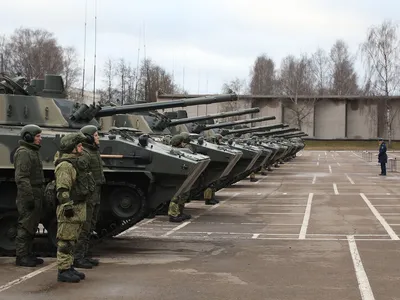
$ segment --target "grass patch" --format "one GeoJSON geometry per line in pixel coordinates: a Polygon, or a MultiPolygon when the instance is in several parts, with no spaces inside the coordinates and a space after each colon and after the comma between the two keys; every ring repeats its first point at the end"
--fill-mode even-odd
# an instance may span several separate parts
{"type": "MultiPolygon", "coordinates": [[[[310,140],[305,140],[305,150],[371,150],[378,151],[379,147],[378,141],[345,141],[341,140],[337,141],[333,140],[328,141],[310,140]]],[[[391,147],[388,147],[388,150],[400,150],[400,142],[392,142],[391,147]]]]}

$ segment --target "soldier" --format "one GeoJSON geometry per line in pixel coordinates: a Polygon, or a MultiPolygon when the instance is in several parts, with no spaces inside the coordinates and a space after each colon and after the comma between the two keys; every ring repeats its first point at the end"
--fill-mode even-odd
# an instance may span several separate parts
{"type": "Polygon", "coordinates": [[[191,141],[189,133],[185,132],[181,132],[180,135],[182,136],[183,140],[183,147],[186,148],[190,149],[193,153],[196,153],[195,148],[190,143],[191,141]]]}
{"type": "Polygon", "coordinates": [[[39,126],[30,124],[23,127],[20,133],[22,140],[19,141],[19,146],[14,155],[15,180],[17,187],[17,191],[16,204],[19,215],[18,220],[17,235],[15,240],[16,244],[16,265],[20,266],[33,267],[43,263],[43,259],[35,257],[32,251],[34,235],[37,229],[39,223],[42,210],[42,205],[44,190],[44,176],[41,158],[39,152],[41,141],[41,134],[42,130],[39,126]]]}
{"type": "Polygon", "coordinates": [[[380,148],[379,146],[378,162],[380,163],[381,167],[381,173],[378,175],[382,176],[386,176],[386,170],[387,156],[387,152],[386,154],[387,149],[386,145],[382,138],[379,138],[379,142],[380,148]]]}
{"type": "Polygon", "coordinates": [[[60,151],[56,154],[55,167],[56,189],[58,203],[56,211],[58,225],[57,232],[57,253],[58,275],[58,281],[65,282],[77,282],[85,278],[85,274],[77,271],[73,267],[75,245],[79,237],[81,230],[86,219],[86,203],[88,199],[94,191],[95,183],[91,173],[88,170],[87,160],[82,159],[83,143],[87,138],[81,133],[71,133],[61,138],[60,145],[60,151]]]}
{"type": "Polygon", "coordinates": [[[105,179],[103,171],[103,163],[101,157],[100,158],[99,145],[100,145],[98,131],[97,127],[93,125],[86,125],[80,131],[86,136],[87,141],[83,143],[83,154],[87,157],[89,165],[89,169],[93,176],[96,184],[94,192],[87,203],[87,211],[86,220],[84,224],[76,246],[74,266],[80,268],[85,268],[89,269],[99,264],[99,260],[87,256],[89,248],[89,244],[91,232],[95,230],[100,206],[101,185],[105,183],[105,179]]]}
{"type": "MultiPolygon", "coordinates": [[[[184,208],[188,195],[180,195],[177,197],[173,197],[170,203],[168,211],[169,219],[170,222],[181,222],[183,221],[191,218],[191,215],[187,215],[183,213],[184,208]]],[[[180,148],[184,148],[183,144],[184,138],[182,135],[178,134],[179,135],[174,135],[171,139],[171,146],[173,147],[180,148]]]]}

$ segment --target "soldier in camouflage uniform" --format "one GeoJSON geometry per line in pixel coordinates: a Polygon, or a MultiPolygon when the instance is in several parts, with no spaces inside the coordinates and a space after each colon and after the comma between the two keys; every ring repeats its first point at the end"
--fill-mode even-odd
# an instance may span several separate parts
{"type": "Polygon", "coordinates": [[[39,264],[43,264],[43,260],[34,256],[32,250],[34,235],[37,229],[42,211],[44,187],[44,178],[42,162],[39,152],[41,141],[41,128],[35,125],[25,125],[20,132],[21,139],[19,142],[20,147],[16,151],[14,155],[15,180],[17,187],[17,193],[16,204],[19,215],[18,220],[16,241],[16,265],[30,267],[34,267],[39,264]]]}
{"type": "MultiPolygon", "coordinates": [[[[181,222],[191,218],[191,215],[184,214],[183,212],[186,201],[188,197],[188,195],[181,195],[177,197],[174,197],[171,199],[168,211],[169,219],[170,222],[181,222]]],[[[180,134],[176,135],[174,135],[171,139],[171,146],[173,147],[180,148],[184,148],[183,141],[184,143],[184,137],[180,134]]]]}
{"type": "Polygon", "coordinates": [[[80,268],[87,268],[89,269],[99,264],[99,260],[87,256],[91,233],[95,229],[100,208],[101,185],[105,183],[105,179],[103,171],[103,163],[101,157],[100,158],[99,145],[100,145],[98,131],[97,127],[93,125],[88,125],[83,127],[80,131],[87,137],[87,141],[83,143],[83,155],[87,157],[89,164],[89,170],[93,175],[96,185],[94,192],[87,203],[87,213],[86,220],[84,224],[76,246],[74,266],[80,268]]]}
{"type": "Polygon", "coordinates": [[[183,140],[183,147],[186,148],[190,149],[193,153],[196,153],[194,146],[190,144],[191,141],[189,133],[185,132],[181,132],[180,135],[182,136],[183,140]]]}
{"type": "Polygon", "coordinates": [[[56,211],[58,225],[57,232],[57,253],[58,275],[58,281],[65,282],[77,282],[85,278],[85,274],[77,271],[73,267],[75,244],[78,239],[84,223],[86,219],[86,203],[88,199],[94,191],[95,183],[92,175],[88,170],[89,165],[86,160],[82,158],[82,154],[83,148],[82,144],[87,138],[81,133],[71,133],[61,138],[60,145],[60,151],[56,155],[55,167],[56,189],[58,203],[56,211]]]}

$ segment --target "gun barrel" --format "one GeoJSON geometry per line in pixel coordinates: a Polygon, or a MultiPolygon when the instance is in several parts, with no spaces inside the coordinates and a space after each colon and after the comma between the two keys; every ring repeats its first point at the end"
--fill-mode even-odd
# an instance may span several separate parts
{"type": "Polygon", "coordinates": [[[96,117],[102,117],[111,116],[117,114],[123,114],[135,112],[139,112],[170,108],[191,106],[205,104],[219,103],[223,102],[236,101],[239,97],[235,94],[224,94],[215,96],[176,100],[156,102],[144,103],[128,105],[113,107],[104,107],[96,113],[96,117]]]}
{"type": "Polygon", "coordinates": [[[285,128],[287,129],[282,129],[278,130],[263,132],[257,132],[253,133],[253,135],[258,136],[266,137],[271,136],[278,135],[286,133],[290,133],[291,132],[301,130],[298,128],[285,128]]]}
{"type": "Polygon", "coordinates": [[[283,134],[276,135],[275,137],[288,137],[298,135],[302,135],[306,134],[307,136],[307,134],[301,131],[300,132],[296,132],[283,134]]]}
{"type": "Polygon", "coordinates": [[[265,117],[253,118],[254,119],[241,120],[229,122],[214,124],[208,125],[202,130],[207,130],[211,129],[220,128],[237,125],[242,124],[257,122],[272,120],[274,120],[277,118],[274,116],[263,116],[265,117]]]}
{"type": "Polygon", "coordinates": [[[231,130],[224,132],[220,133],[223,135],[236,134],[243,134],[261,130],[268,130],[278,128],[284,128],[290,126],[287,124],[280,123],[278,124],[267,125],[254,127],[239,129],[235,130],[231,130]]]}
{"type": "Polygon", "coordinates": [[[260,108],[256,107],[256,108],[247,109],[236,111],[230,112],[226,112],[208,115],[195,117],[179,119],[171,121],[168,126],[172,126],[179,125],[194,122],[202,121],[211,119],[220,118],[243,115],[245,114],[256,113],[260,112],[260,108]]]}

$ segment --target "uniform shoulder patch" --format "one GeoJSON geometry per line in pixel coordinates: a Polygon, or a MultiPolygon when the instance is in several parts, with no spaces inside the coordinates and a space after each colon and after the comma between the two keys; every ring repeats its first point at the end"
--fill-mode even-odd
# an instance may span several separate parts
{"type": "Polygon", "coordinates": [[[27,164],[21,164],[21,166],[20,167],[22,172],[26,172],[29,171],[30,168],[29,167],[27,164]]]}

